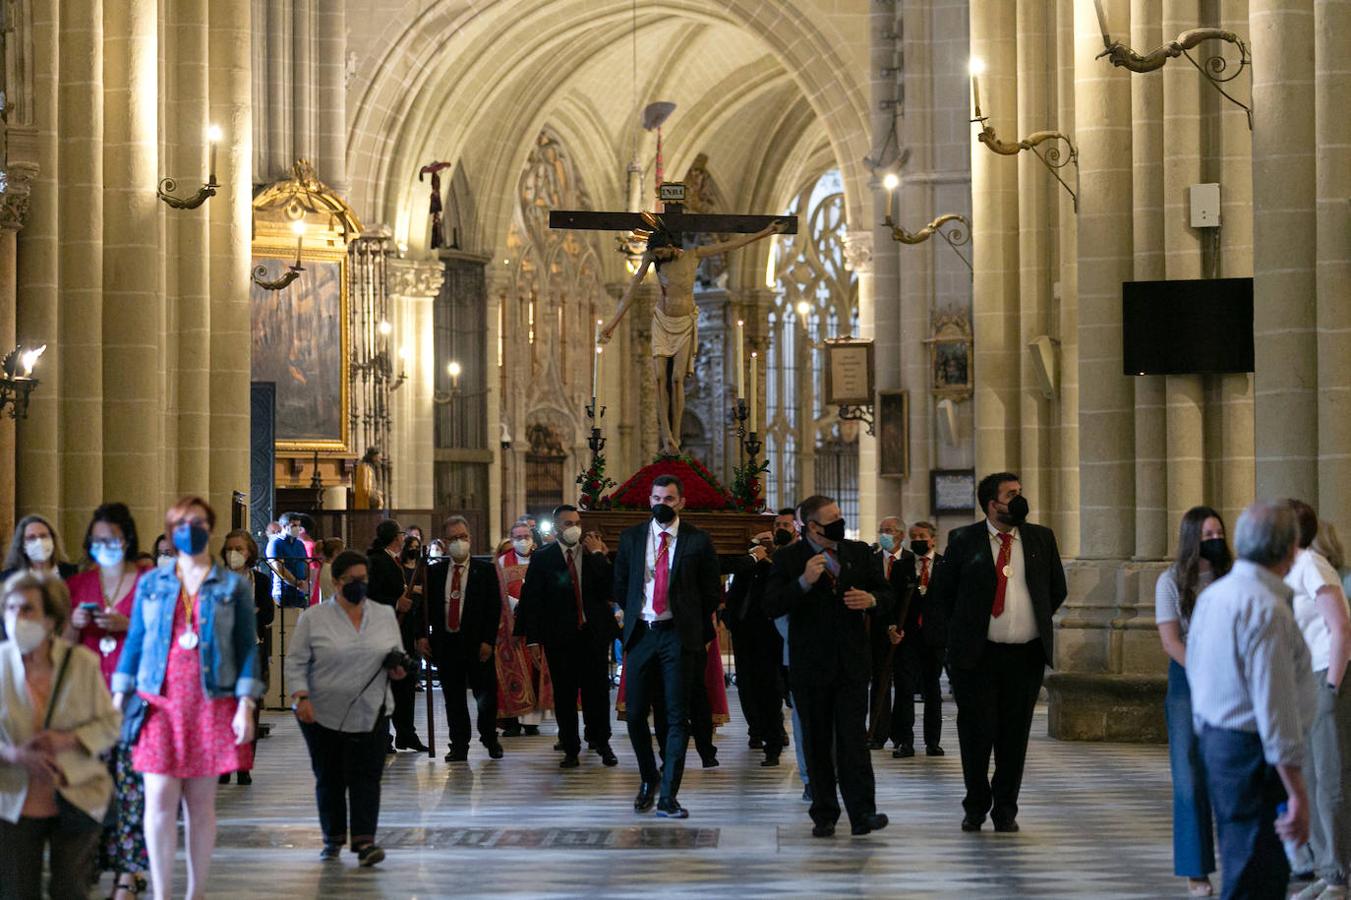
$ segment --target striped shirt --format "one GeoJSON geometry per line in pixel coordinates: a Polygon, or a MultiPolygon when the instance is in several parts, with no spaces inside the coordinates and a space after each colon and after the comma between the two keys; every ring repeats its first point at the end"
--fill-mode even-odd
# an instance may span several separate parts
{"type": "Polygon", "coordinates": [[[1302,766],[1304,755],[1304,711],[1314,709],[1314,688],[1309,652],[1291,609],[1292,592],[1275,573],[1250,561],[1238,560],[1229,574],[1212,583],[1199,597],[1187,637],[1187,670],[1195,728],[1199,732],[1204,726],[1259,734],[1267,763],[1302,766]]]}

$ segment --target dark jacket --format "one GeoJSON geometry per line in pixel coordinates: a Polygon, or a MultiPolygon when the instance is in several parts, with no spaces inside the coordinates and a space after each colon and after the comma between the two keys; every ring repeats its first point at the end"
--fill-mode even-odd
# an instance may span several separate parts
{"type": "MultiPolygon", "coordinates": [[[[407,570],[386,551],[382,548],[368,552],[368,597],[378,603],[395,608],[397,616],[397,601],[407,590],[407,570]]],[[[406,613],[398,617],[405,650],[412,652],[417,638],[422,636],[419,629],[423,627],[423,612],[418,603],[418,598],[414,598],[414,606],[406,613]]]]}
{"type": "Polygon", "coordinates": [[[799,581],[808,560],[818,552],[804,539],[778,550],[773,559],[773,569],[762,600],[765,614],[772,618],[789,614],[790,677],[797,683],[813,685],[831,684],[843,681],[866,682],[870,679],[871,660],[868,620],[889,623],[895,600],[891,586],[884,580],[879,562],[867,545],[856,541],[841,541],[837,552],[840,568],[838,579],[825,573],[805,592],[799,581]],[[844,605],[843,594],[851,587],[873,594],[878,605],[866,611],[852,611],[844,605]]]}
{"type": "MultiPolygon", "coordinates": [[[[875,631],[885,638],[886,626],[894,626],[909,632],[919,614],[914,591],[917,581],[914,570],[915,564],[914,554],[908,550],[902,550],[901,554],[892,565],[889,582],[892,589],[894,602],[886,618],[884,626],[875,631]]],[[[885,555],[880,550],[874,556],[879,576],[885,577],[885,555]]]]}
{"type": "Polygon", "coordinates": [[[935,553],[934,558],[930,561],[929,578],[930,590],[921,594],[918,576],[916,572],[909,616],[906,628],[906,641],[916,638],[922,638],[923,643],[927,646],[941,649],[946,643],[946,630],[945,619],[941,612],[936,613],[931,610],[932,587],[935,575],[943,559],[943,555],[935,553]]]}
{"type": "MultiPolygon", "coordinates": [[[[948,663],[958,668],[972,668],[978,663],[986,643],[996,587],[995,559],[985,519],[950,532],[942,563],[935,568],[926,600],[926,615],[940,616],[946,625],[948,663]]],[[[1019,529],[1023,549],[1025,577],[1047,663],[1054,664],[1052,616],[1065,600],[1067,593],[1065,577],[1054,534],[1049,528],[1025,523],[1019,529]]]]}
{"type": "MultiPolygon", "coordinates": [[[[468,582],[461,605],[460,634],[474,639],[461,642],[461,648],[465,655],[476,660],[480,644],[495,646],[502,614],[502,603],[496,566],[490,561],[471,557],[468,564],[468,582]]],[[[439,654],[438,645],[446,639],[446,592],[452,566],[451,560],[445,559],[427,566],[427,612],[430,625],[433,650],[439,654]]]]}
{"type": "Polygon", "coordinates": [[[613,567],[603,553],[590,553],[580,546],[575,547],[582,586],[582,603],[586,621],[585,628],[578,630],[576,620],[576,600],[562,542],[556,541],[536,551],[530,557],[516,612],[515,635],[550,648],[572,642],[580,636],[599,642],[612,641],[619,633],[612,606],[613,567]]]}
{"type": "MultiPolygon", "coordinates": [[[[682,645],[688,651],[701,651],[706,643],[706,633],[711,627],[712,617],[721,601],[721,586],[719,560],[708,533],[682,520],[678,528],[669,585],[668,600],[682,645]]],[[[646,553],[652,521],[648,520],[624,531],[621,536],[614,571],[614,600],[624,611],[624,647],[632,647],[637,622],[641,621],[645,598],[646,553]]]]}

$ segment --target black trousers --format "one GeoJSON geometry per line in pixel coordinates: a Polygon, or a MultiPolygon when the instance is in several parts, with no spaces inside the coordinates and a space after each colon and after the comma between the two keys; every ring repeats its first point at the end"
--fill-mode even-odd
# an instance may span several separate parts
{"type": "Polygon", "coordinates": [[[684,649],[673,624],[660,623],[654,628],[641,623],[636,626],[640,632],[625,655],[626,687],[626,725],[643,781],[650,784],[661,783],[660,799],[675,799],[681,783],[689,738],[688,671],[696,666],[698,655],[684,649]],[[663,699],[665,716],[664,739],[664,766],[658,769],[647,717],[658,693],[663,699]]]}
{"type": "Polygon", "coordinates": [[[794,678],[792,688],[793,698],[803,729],[802,742],[812,791],[811,818],[815,824],[834,824],[840,816],[840,805],[836,792],[837,781],[851,825],[857,825],[876,812],[874,775],[867,745],[866,721],[869,684],[865,682],[840,681],[828,684],[808,684],[794,678]]]}
{"type": "Polygon", "coordinates": [[[1023,644],[987,643],[978,663],[972,668],[949,668],[949,677],[957,707],[957,725],[966,795],[962,805],[967,815],[983,821],[987,813],[997,822],[1009,822],[1016,818],[1032,717],[1044,675],[1046,660],[1040,638],[1023,644]],[[994,757],[994,780],[988,777],[991,753],[994,757]]]}
{"type": "Polygon", "coordinates": [[[1221,897],[1226,898],[1285,898],[1291,871],[1282,844],[1274,829],[1278,805],[1288,798],[1275,767],[1267,764],[1260,737],[1256,734],[1206,726],[1198,737],[1218,833],[1223,879],[1221,897]]]}
{"type": "Polygon", "coordinates": [[[877,620],[870,623],[871,678],[868,687],[867,734],[874,741],[885,742],[892,733],[893,692],[897,687],[894,675],[899,647],[893,648],[887,636],[885,625],[877,620]]]}
{"type": "Polygon", "coordinates": [[[476,705],[476,721],[479,738],[488,747],[497,742],[497,692],[498,685],[495,661],[493,655],[481,663],[478,659],[479,645],[465,646],[471,639],[459,633],[441,635],[434,649],[441,681],[447,719],[448,743],[452,749],[466,749],[472,734],[466,691],[472,691],[476,705]]]}
{"type": "Polygon", "coordinates": [[[941,743],[942,720],[941,676],[942,664],[942,650],[925,643],[920,635],[908,636],[896,649],[894,670],[895,692],[891,720],[891,739],[896,746],[914,747],[914,695],[919,692],[923,699],[923,738],[925,747],[936,747],[941,743]]]}
{"type": "Polygon", "coordinates": [[[15,825],[0,819],[0,897],[4,900],[38,900],[42,895],[43,857],[49,855],[51,875],[47,893],[51,898],[88,897],[95,872],[95,862],[101,831],[98,823],[91,819],[72,828],[66,816],[46,818],[21,817],[15,825]]]}
{"type": "Polygon", "coordinates": [[[299,723],[307,744],[316,781],[316,802],[325,844],[341,845],[346,843],[350,832],[353,848],[373,841],[377,830],[380,803],[381,781],[384,766],[387,723],[381,717],[370,732],[360,733],[339,732],[317,724],[299,723]]]}
{"type": "Polygon", "coordinates": [[[397,739],[411,741],[416,735],[414,716],[416,698],[415,685],[419,672],[411,671],[403,680],[391,681],[390,686],[394,701],[394,708],[388,722],[392,725],[397,739]]]}
{"type": "Polygon", "coordinates": [[[579,754],[582,746],[578,725],[578,697],[580,693],[587,742],[599,747],[610,742],[608,658],[607,642],[597,640],[586,634],[579,634],[574,640],[544,647],[554,693],[555,714],[564,753],[574,755],[579,754]]]}
{"type": "Polygon", "coordinates": [[[782,749],[783,720],[780,675],[782,659],[782,641],[770,620],[762,617],[758,620],[740,622],[733,634],[738,694],[747,723],[749,736],[764,742],[767,755],[777,755],[782,749]]]}

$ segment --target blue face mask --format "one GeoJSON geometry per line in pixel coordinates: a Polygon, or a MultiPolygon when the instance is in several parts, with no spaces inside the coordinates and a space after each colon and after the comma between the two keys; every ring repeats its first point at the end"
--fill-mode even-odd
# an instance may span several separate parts
{"type": "Polygon", "coordinates": [[[125,553],[123,546],[119,543],[112,544],[99,542],[91,545],[90,552],[93,559],[101,567],[109,568],[119,565],[124,561],[125,553]]]}
{"type": "Polygon", "coordinates": [[[894,536],[888,533],[880,533],[878,539],[878,544],[883,551],[889,553],[893,552],[896,546],[896,540],[894,536]]]}
{"type": "Polygon", "coordinates": [[[210,535],[206,528],[194,523],[182,523],[175,528],[172,536],[174,545],[181,553],[192,556],[202,553],[206,548],[209,541],[210,535]]]}

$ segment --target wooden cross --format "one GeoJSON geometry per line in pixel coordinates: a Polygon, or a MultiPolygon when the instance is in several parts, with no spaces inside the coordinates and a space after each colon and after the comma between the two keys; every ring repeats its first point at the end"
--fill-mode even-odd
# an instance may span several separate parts
{"type": "MultiPolygon", "coordinates": [[[[797,234],[797,216],[782,216],[684,213],[684,185],[677,183],[662,183],[661,196],[665,205],[664,211],[656,214],[668,231],[675,235],[687,233],[713,233],[717,234],[756,233],[777,221],[785,222],[786,227],[782,233],[797,234]]],[[[648,230],[650,226],[642,219],[639,213],[625,212],[556,210],[550,212],[549,226],[553,229],[626,231],[648,230]]]]}

